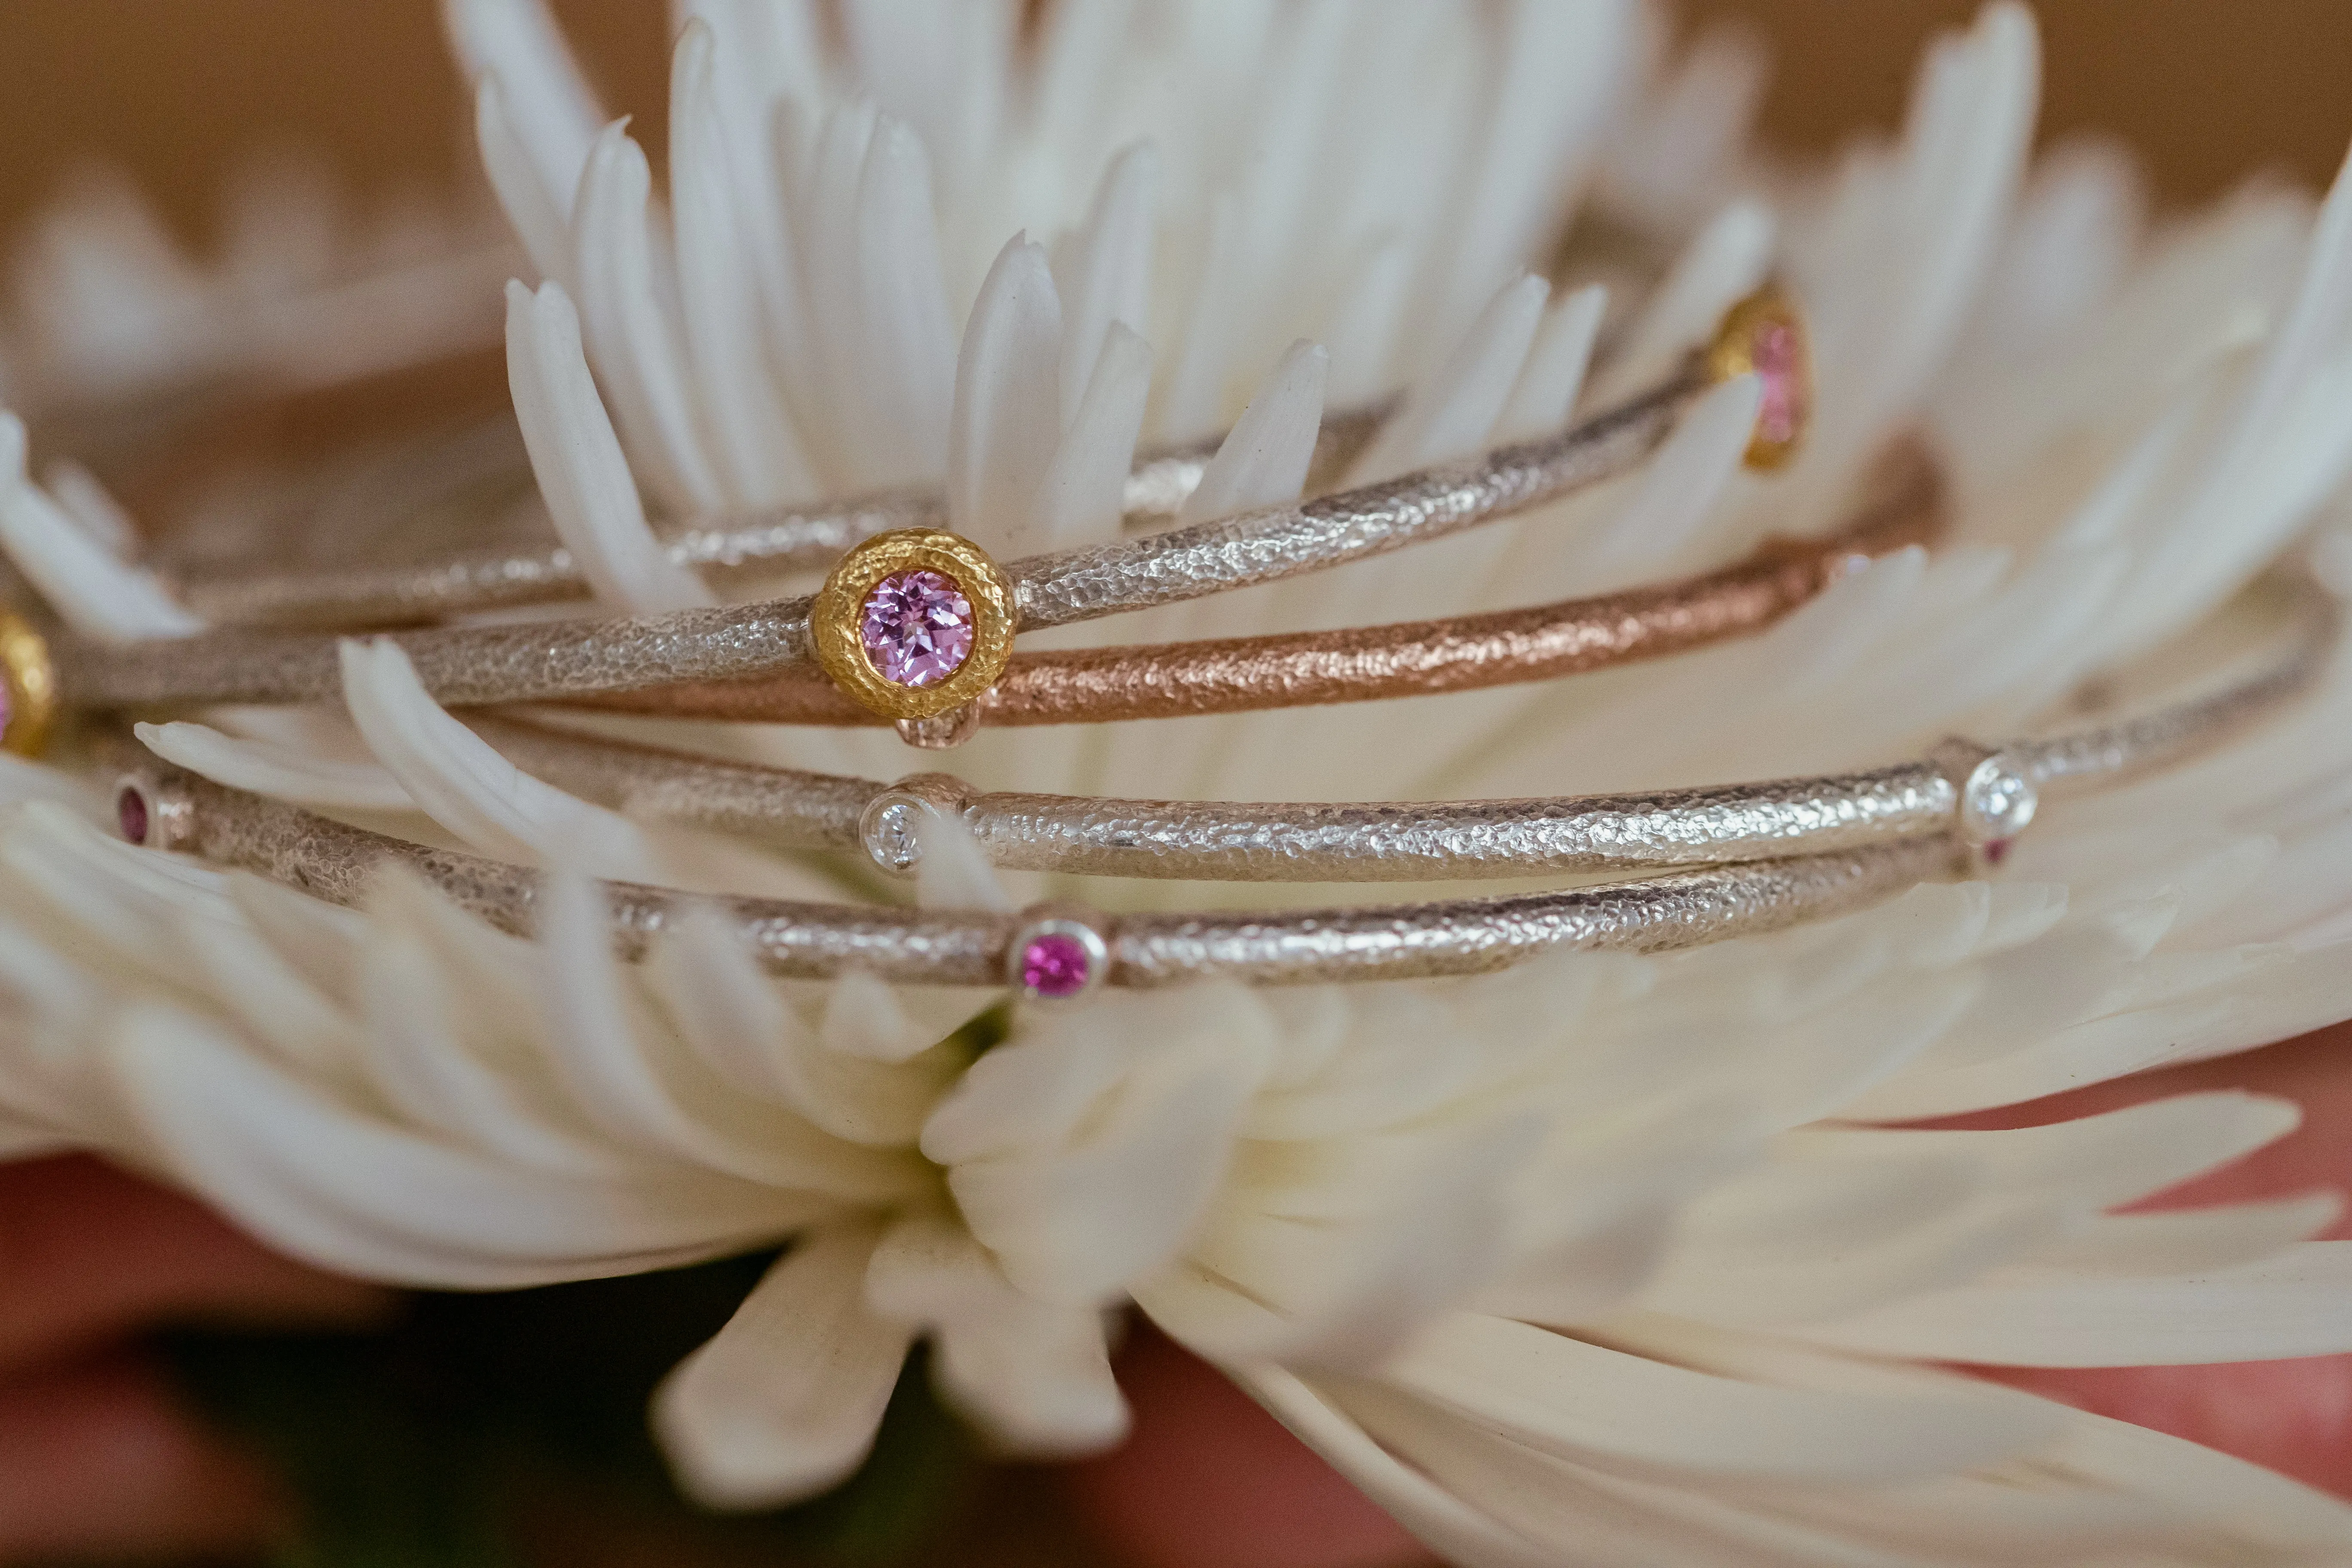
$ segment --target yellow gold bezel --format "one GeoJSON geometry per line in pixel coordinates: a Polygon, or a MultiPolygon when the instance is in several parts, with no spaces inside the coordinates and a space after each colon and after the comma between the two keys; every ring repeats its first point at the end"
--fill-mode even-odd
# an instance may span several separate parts
{"type": "Polygon", "coordinates": [[[987,553],[961,535],[935,530],[913,529],[880,532],[843,555],[814,598],[811,611],[811,638],[818,662],[843,692],[887,720],[927,719],[950,710],[984,694],[1002,675],[1012,656],[1015,619],[1014,595],[1009,578],[987,553]],[[887,679],[870,660],[858,633],[863,605],[874,587],[891,575],[916,570],[930,570],[952,580],[973,606],[974,643],[963,664],[946,679],[929,687],[908,687],[887,679]]]}
{"type": "Polygon", "coordinates": [[[1735,304],[1721,321],[1706,353],[1706,375],[1712,385],[1757,371],[1754,344],[1759,329],[1769,324],[1784,324],[1793,331],[1797,346],[1794,377],[1800,406],[1796,430],[1787,440],[1768,439],[1759,428],[1744,456],[1749,468],[1769,470],[1784,467],[1801,447],[1811,425],[1814,398],[1810,339],[1803,315],[1791,297],[1777,284],[1768,284],[1735,304]]]}
{"type": "Polygon", "coordinates": [[[58,712],[58,693],[55,668],[45,638],[23,616],[0,609],[0,679],[5,679],[8,700],[8,711],[5,730],[0,730],[0,749],[23,757],[37,756],[44,746],[58,712]]]}

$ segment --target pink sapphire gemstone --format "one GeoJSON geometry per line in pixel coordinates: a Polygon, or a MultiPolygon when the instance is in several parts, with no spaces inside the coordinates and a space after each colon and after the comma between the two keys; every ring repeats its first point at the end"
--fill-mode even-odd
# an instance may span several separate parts
{"type": "Polygon", "coordinates": [[[1787,321],[1769,320],[1757,326],[1750,345],[1751,362],[1762,385],[1755,435],[1761,440],[1775,447],[1790,445],[1801,435],[1809,411],[1810,388],[1807,384],[1803,350],[1798,329],[1787,321]]]}
{"type": "Polygon", "coordinates": [[[875,585],[863,603],[860,623],[861,644],[878,672],[894,684],[919,689],[948,679],[966,661],[973,645],[975,632],[972,605],[956,583],[940,573],[919,570],[892,574],[875,585]]]}
{"type": "Polygon", "coordinates": [[[1988,866],[1998,867],[2003,864],[2010,854],[2013,841],[2010,839],[1996,839],[1988,842],[1982,846],[1982,852],[1988,866]]]}
{"type": "Polygon", "coordinates": [[[136,786],[125,785],[119,791],[117,802],[118,824],[123,838],[132,846],[144,846],[150,828],[149,810],[143,795],[136,786]]]}
{"type": "Polygon", "coordinates": [[[1037,996],[1062,999],[1076,994],[1087,987],[1092,963],[1086,945],[1073,935],[1049,931],[1032,938],[1021,951],[1019,971],[1024,988],[1037,996]]]}

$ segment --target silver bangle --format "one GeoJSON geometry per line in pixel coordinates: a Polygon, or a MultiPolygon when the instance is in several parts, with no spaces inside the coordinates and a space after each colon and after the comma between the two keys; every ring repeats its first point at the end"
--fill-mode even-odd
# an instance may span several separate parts
{"type": "MultiPolygon", "coordinates": [[[[411,625],[467,614],[589,599],[590,583],[569,551],[560,544],[465,552],[422,563],[298,571],[237,570],[216,563],[167,574],[176,598],[215,627],[321,631],[411,625]]],[[[716,583],[823,570],[847,550],[882,531],[947,527],[945,500],[937,489],[912,489],[736,517],[658,525],[666,555],[675,563],[716,583]]],[[[1142,453],[1126,483],[1122,527],[1131,533],[1171,526],[1201,480],[1219,442],[1213,438],[1142,453]]],[[[1309,467],[1308,493],[1328,486],[1368,445],[1396,405],[1393,397],[1365,407],[1336,411],[1323,421],[1309,467]]]]}
{"type": "MultiPolygon", "coordinates": [[[[1170,604],[1315,572],[1444,537],[1551,500],[1627,470],[1654,450],[1692,400],[1730,368],[1700,353],[1661,386],[1558,435],[1358,489],[1105,546],[1042,554],[996,567],[1005,599],[1005,636],[1170,604]]],[[[433,628],[392,634],[436,699],[453,706],[538,700],[671,683],[756,676],[791,668],[814,657],[810,614],[818,595],[642,617],[433,628]]],[[[284,703],[322,700],[341,689],[336,639],[326,636],[225,631],[112,646],[60,637],[53,651],[66,703],[85,709],[198,702],[284,703]]],[[[866,540],[865,548],[919,536],[894,531],[866,540]]]]}
{"type": "Polygon", "coordinates": [[[524,771],[602,804],[635,815],[750,835],[793,847],[857,850],[887,871],[910,875],[917,863],[912,813],[953,811],[995,866],[1011,869],[1167,879],[1343,882],[1445,880],[1748,862],[1951,833],[1975,845],[2000,843],[2029,822],[2041,795],[2096,788],[2183,761],[2275,712],[2317,680],[2337,644],[2343,614],[2337,601],[2301,569],[2288,569],[2258,590],[2276,598],[2282,633],[2252,668],[2220,688],[2096,727],[1990,747],[1955,739],[1923,759],[1833,775],[1630,795],[1480,801],[1297,804],[1197,803],[976,791],[948,773],[925,773],[893,784],[697,757],[488,714],[473,718],[482,735],[524,771]]]}
{"type": "MultiPolygon", "coordinates": [[[[683,910],[699,901],[721,910],[772,974],[820,979],[860,970],[889,982],[985,986],[1011,984],[1041,997],[1103,985],[1148,988],[1215,977],[1265,984],[1477,974],[1559,950],[1664,951],[1759,933],[1866,907],[1921,880],[1961,868],[1952,839],[1936,836],[1853,850],[1688,871],[1641,881],[1485,899],[1306,910],[1081,916],[1064,907],[1018,913],[935,911],[684,894],[633,884],[607,884],[617,945],[633,959],[683,910]],[[1069,976],[1068,921],[1090,932],[1100,964],[1048,986],[1021,982],[1045,960],[1069,976]],[[1043,938],[1054,940],[1051,955],[1034,951],[1043,938]]],[[[140,842],[263,874],[341,905],[358,904],[381,865],[403,863],[489,924],[521,936],[533,932],[540,874],[523,868],[373,834],[257,795],[226,788],[150,760],[124,769],[121,812],[140,842]]]]}
{"type": "MultiPolygon", "coordinates": [[[[1167,871],[1171,856],[1200,873],[1232,877],[1311,863],[1315,879],[1490,874],[1678,862],[1697,846],[1717,863],[1643,880],[1494,898],[1297,911],[1106,916],[1065,908],[1021,914],[928,912],[736,898],[717,900],[774,973],[815,978],[862,968],[891,981],[984,985],[1009,982],[1037,996],[1069,994],[1098,984],[1146,987],[1213,976],[1265,984],[1476,973],[1559,949],[1666,950],[1748,935],[1865,907],[1920,880],[1994,861],[2033,817],[2043,787],[2084,789],[2177,763],[2279,710],[2315,683],[2336,646],[2341,609],[2305,572],[2279,583],[2294,628],[2281,650],[2222,688],[2136,718],[1991,751],[1954,742],[1931,760],[1872,775],[1707,792],[1696,818],[1646,817],[1587,802],[1391,807],[1262,807],[1238,835],[1230,825],[1247,807],[1151,805],[1176,830],[1170,841],[1135,839],[1136,819],[1080,801],[1060,833],[1039,832],[1038,815],[1058,797],[1021,796],[1017,825],[937,778],[888,786],[805,773],[793,820],[835,843],[853,822],[861,840],[911,842],[913,820],[887,809],[960,809],[989,846],[1043,843],[1060,869],[1083,855],[1087,869],[1167,871]],[[1853,843],[1857,816],[1836,808],[1861,780],[1892,805],[1865,826],[1879,841],[1853,843]],[[1434,835],[1427,823],[1463,813],[1434,835]]],[[[539,878],[524,868],[404,842],[203,780],[145,757],[124,766],[120,816],[127,838],[265,873],[340,903],[357,902],[380,863],[402,861],[501,930],[529,933],[539,878]]],[[[541,733],[539,743],[589,759],[630,805],[732,826],[764,819],[768,774],[734,764],[687,761],[696,771],[645,770],[643,755],[541,733]],[[671,792],[627,793],[648,781],[671,792]]],[[[614,919],[623,949],[637,952],[688,896],[635,885],[614,886],[614,919]]]]}

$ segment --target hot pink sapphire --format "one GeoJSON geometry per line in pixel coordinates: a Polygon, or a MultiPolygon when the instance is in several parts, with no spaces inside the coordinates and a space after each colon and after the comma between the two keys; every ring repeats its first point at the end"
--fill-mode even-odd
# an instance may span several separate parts
{"type": "Polygon", "coordinates": [[[892,574],[875,585],[863,603],[860,627],[861,644],[881,676],[897,685],[919,688],[933,685],[950,677],[968,658],[974,641],[974,618],[971,603],[954,581],[937,572],[919,570],[892,574]]]}
{"type": "Polygon", "coordinates": [[[1756,433],[1760,439],[1776,446],[1790,443],[1801,434],[1808,411],[1809,395],[1801,342],[1797,328],[1785,321],[1767,321],[1757,327],[1750,344],[1751,362],[1762,385],[1756,433]]]}
{"type": "Polygon", "coordinates": [[[117,800],[118,824],[123,838],[132,846],[144,846],[150,828],[149,810],[142,792],[133,785],[126,784],[120,790],[117,800]]]}
{"type": "Polygon", "coordinates": [[[1022,949],[1019,972],[1024,988],[1037,996],[1064,999],[1084,990],[1089,979],[1091,962],[1086,944],[1070,934],[1048,931],[1032,938],[1022,949]]]}

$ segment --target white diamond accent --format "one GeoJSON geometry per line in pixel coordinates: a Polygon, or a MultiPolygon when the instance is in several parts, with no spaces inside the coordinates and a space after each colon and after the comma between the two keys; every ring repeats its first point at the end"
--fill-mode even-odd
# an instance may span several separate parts
{"type": "Polygon", "coordinates": [[[2009,753],[1996,753],[1983,760],[1969,775],[1960,795],[1959,825],[1963,837],[1979,845],[2013,837],[2031,823],[2038,806],[2038,794],[2033,784],[2009,753]]]}

